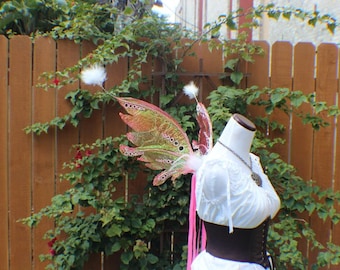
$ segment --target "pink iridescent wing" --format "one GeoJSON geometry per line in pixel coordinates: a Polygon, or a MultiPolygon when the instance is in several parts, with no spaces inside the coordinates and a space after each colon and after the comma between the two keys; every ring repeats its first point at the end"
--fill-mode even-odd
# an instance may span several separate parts
{"type": "Polygon", "coordinates": [[[198,141],[194,143],[194,148],[199,150],[200,154],[203,155],[210,151],[212,149],[213,143],[213,139],[212,124],[208,113],[205,107],[200,101],[197,105],[197,116],[196,118],[200,128],[198,136],[198,141]]]}
{"type": "Polygon", "coordinates": [[[177,122],[168,114],[156,106],[144,101],[128,97],[126,98],[117,98],[118,101],[128,114],[119,113],[122,119],[133,131],[127,134],[127,139],[137,147],[131,147],[124,145],[120,145],[120,151],[127,156],[139,156],[138,160],[145,162],[146,166],[154,170],[164,170],[156,176],[153,181],[154,185],[160,185],[170,178],[174,180],[181,175],[189,172],[185,165],[187,160],[193,153],[188,137],[177,122]]]}

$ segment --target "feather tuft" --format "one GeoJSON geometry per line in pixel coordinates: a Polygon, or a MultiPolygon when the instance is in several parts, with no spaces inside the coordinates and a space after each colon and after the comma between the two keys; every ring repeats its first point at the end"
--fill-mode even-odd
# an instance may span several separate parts
{"type": "Polygon", "coordinates": [[[106,71],[104,67],[99,65],[95,65],[93,66],[92,66],[83,70],[82,71],[80,76],[83,83],[87,84],[88,85],[95,85],[102,86],[104,82],[106,79],[106,71]]]}
{"type": "Polygon", "coordinates": [[[185,169],[184,171],[188,173],[193,173],[197,171],[200,167],[202,163],[202,158],[204,157],[195,154],[191,154],[187,160],[185,165],[185,169]]]}
{"type": "Polygon", "coordinates": [[[186,95],[191,99],[195,98],[195,100],[198,94],[199,89],[198,88],[194,83],[193,81],[190,81],[190,83],[184,86],[183,90],[186,95]]]}

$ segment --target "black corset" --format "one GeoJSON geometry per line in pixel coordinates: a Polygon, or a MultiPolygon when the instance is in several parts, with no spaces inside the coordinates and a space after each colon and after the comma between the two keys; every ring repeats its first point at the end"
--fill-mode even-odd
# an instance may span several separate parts
{"type": "Polygon", "coordinates": [[[266,250],[267,237],[270,219],[268,218],[256,228],[250,229],[246,229],[234,228],[233,233],[229,233],[229,227],[215,224],[204,221],[204,223],[207,235],[207,242],[206,251],[215,257],[236,261],[243,262],[256,263],[261,265],[265,268],[269,267],[270,265],[266,250]]]}

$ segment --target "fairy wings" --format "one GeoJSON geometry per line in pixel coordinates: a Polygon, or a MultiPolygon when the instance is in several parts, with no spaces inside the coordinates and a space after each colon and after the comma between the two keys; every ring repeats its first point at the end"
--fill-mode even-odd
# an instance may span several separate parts
{"type": "Polygon", "coordinates": [[[120,145],[120,149],[121,153],[127,156],[138,156],[138,160],[144,162],[146,167],[155,170],[162,170],[153,180],[153,185],[162,185],[170,176],[173,181],[181,175],[194,172],[195,168],[193,161],[197,155],[200,156],[208,152],[212,146],[212,126],[210,118],[204,105],[198,101],[197,106],[197,119],[200,129],[198,136],[198,141],[193,141],[192,146],[187,135],[176,120],[167,113],[156,106],[147,102],[137,99],[128,97],[124,98],[116,98],[120,104],[128,114],[120,113],[121,119],[134,131],[127,133],[127,139],[137,147],[130,147],[126,145],[120,145]]]}

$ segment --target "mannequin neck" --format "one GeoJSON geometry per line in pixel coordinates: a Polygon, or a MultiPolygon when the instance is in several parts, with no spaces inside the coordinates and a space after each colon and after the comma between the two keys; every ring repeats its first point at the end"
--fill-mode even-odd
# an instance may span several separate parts
{"type": "Polygon", "coordinates": [[[249,154],[252,143],[255,133],[255,125],[243,116],[238,115],[234,115],[231,117],[218,140],[218,141],[222,143],[218,143],[214,146],[213,151],[221,152],[224,155],[231,157],[234,155],[233,152],[240,156],[244,160],[249,160],[249,154]],[[249,122],[245,122],[240,122],[240,120],[245,120],[249,122]],[[231,151],[226,148],[227,146],[231,151]]]}

